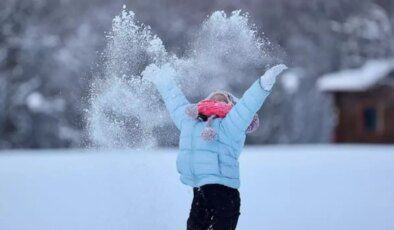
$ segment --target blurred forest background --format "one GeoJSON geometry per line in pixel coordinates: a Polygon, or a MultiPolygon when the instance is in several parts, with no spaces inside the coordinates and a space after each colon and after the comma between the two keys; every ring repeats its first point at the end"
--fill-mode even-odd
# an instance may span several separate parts
{"type": "Polygon", "coordinates": [[[213,1],[147,0],[119,1],[91,0],[87,1],[67,0],[1,0],[0,5],[0,149],[11,148],[43,148],[82,147],[89,143],[85,130],[84,111],[87,106],[89,87],[101,52],[105,45],[105,32],[110,30],[113,17],[120,13],[124,3],[128,9],[133,10],[140,21],[152,27],[152,31],[161,38],[168,49],[177,54],[184,53],[190,36],[206,17],[215,10],[223,10],[227,12],[238,9],[249,12],[251,19],[272,43],[276,54],[286,61],[289,66],[295,67],[286,75],[267,103],[267,107],[261,115],[263,124],[261,129],[249,138],[248,142],[253,144],[272,143],[314,143],[329,142],[332,138],[332,130],[335,124],[332,101],[330,96],[319,91],[316,87],[316,80],[324,74],[347,68],[358,67],[370,59],[393,57],[394,48],[393,30],[394,22],[394,0],[273,0],[213,1]]]}

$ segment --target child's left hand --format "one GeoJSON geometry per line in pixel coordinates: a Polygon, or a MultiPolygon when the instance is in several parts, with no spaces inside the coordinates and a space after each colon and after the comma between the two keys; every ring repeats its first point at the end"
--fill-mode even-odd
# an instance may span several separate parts
{"type": "Polygon", "coordinates": [[[287,69],[287,66],[283,64],[279,64],[267,70],[264,74],[260,79],[260,84],[263,89],[267,91],[271,91],[272,88],[276,81],[277,76],[283,71],[287,69]]]}

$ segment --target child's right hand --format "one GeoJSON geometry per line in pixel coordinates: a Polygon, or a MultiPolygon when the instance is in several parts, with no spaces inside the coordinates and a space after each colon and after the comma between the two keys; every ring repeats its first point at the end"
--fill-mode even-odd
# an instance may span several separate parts
{"type": "Polygon", "coordinates": [[[176,75],[176,72],[174,68],[169,64],[164,64],[163,66],[159,67],[155,64],[150,64],[150,65],[145,68],[145,69],[141,74],[142,76],[142,80],[145,80],[150,82],[155,83],[161,80],[163,80],[169,77],[172,77],[176,75]]]}

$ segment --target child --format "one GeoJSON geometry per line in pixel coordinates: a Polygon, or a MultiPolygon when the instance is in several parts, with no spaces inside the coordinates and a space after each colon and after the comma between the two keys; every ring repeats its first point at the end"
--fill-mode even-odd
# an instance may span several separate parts
{"type": "Polygon", "coordinates": [[[154,83],[163,98],[170,115],[176,126],[180,130],[179,153],[177,159],[177,169],[180,174],[180,180],[185,184],[193,187],[194,196],[187,225],[187,230],[199,230],[214,229],[235,230],[240,212],[240,198],[238,189],[240,185],[238,158],[244,146],[246,133],[254,131],[258,125],[258,118],[256,114],[269,94],[279,74],[288,67],[282,64],[275,66],[270,69],[246,91],[240,100],[229,93],[224,91],[216,91],[195,105],[191,105],[177,86],[173,79],[176,74],[175,70],[167,63],[161,67],[151,64],[142,73],[143,79],[154,83]]]}

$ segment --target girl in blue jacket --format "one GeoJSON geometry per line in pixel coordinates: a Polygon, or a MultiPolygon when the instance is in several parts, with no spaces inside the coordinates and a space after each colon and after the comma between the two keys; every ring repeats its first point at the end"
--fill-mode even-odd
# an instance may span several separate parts
{"type": "Polygon", "coordinates": [[[262,76],[245,92],[240,100],[225,91],[217,91],[208,96],[205,100],[196,104],[190,104],[172,78],[177,74],[169,63],[159,67],[152,63],[142,73],[143,79],[154,83],[162,97],[173,121],[180,131],[179,150],[176,163],[181,182],[193,188],[194,196],[189,217],[187,221],[187,230],[219,229],[228,230],[235,229],[240,212],[240,198],[238,190],[240,185],[239,166],[238,158],[244,146],[246,133],[254,130],[258,124],[258,119],[256,114],[270,93],[278,75],[288,67],[282,64],[272,67],[262,76]]]}

